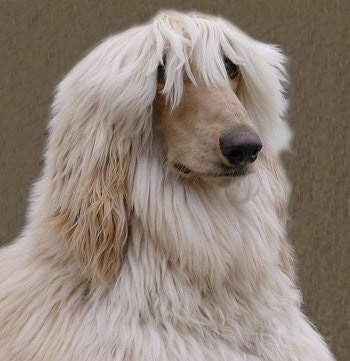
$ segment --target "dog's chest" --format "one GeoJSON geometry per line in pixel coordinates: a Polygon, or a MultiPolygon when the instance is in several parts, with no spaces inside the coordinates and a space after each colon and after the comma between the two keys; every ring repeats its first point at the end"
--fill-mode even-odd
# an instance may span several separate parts
{"type": "MultiPolygon", "coordinates": [[[[274,323],[283,323],[279,319],[284,311],[277,298],[272,296],[265,287],[255,286],[254,290],[245,290],[233,289],[232,280],[217,288],[205,291],[189,281],[181,269],[175,267],[151,252],[156,252],[154,247],[147,249],[147,242],[143,242],[141,249],[130,247],[118,284],[115,289],[105,293],[96,293],[90,301],[95,305],[94,314],[84,318],[99,320],[94,325],[94,337],[91,343],[81,343],[80,355],[93,355],[94,359],[130,361],[143,360],[176,361],[225,360],[256,360],[256,342],[258,338],[264,339],[266,332],[270,332],[274,323]],[[149,263],[151,259],[159,261],[152,267],[149,263]]],[[[78,332],[84,329],[91,329],[91,325],[80,324],[78,332]]]]}
{"type": "MultiPolygon", "coordinates": [[[[271,336],[273,331],[272,326],[277,324],[283,328],[283,307],[278,307],[278,299],[270,299],[268,305],[263,292],[254,299],[243,298],[229,293],[227,289],[216,290],[217,294],[205,297],[195,288],[191,289],[179,282],[164,284],[162,290],[149,290],[148,294],[141,295],[138,286],[129,281],[130,288],[123,295],[117,292],[107,300],[100,299],[94,318],[100,321],[95,324],[94,333],[95,337],[91,339],[92,343],[81,343],[80,355],[89,355],[88,360],[96,359],[129,361],[148,360],[166,361],[237,360],[258,361],[256,342],[260,342],[260,348],[267,335],[271,336]],[[180,288],[185,286],[187,290],[180,288]]],[[[89,325],[85,328],[91,329],[89,325]]]]}

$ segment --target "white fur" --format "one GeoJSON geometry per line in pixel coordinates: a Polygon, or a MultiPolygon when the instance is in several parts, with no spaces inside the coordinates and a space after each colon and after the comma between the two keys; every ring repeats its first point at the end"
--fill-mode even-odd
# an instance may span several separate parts
{"type": "Polygon", "coordinates": [[[0,360],[5,361],[230,361],[329,361],[334,360],[321,338],[300,310],[301,299],[292,275],[283,264],[281,254],[289,258],[285,235],[285,216],[283,212],[287,197],[287,186],[276,155],[284,144],[273,137],[282,122],[285,106],[283,91],[285,58],[276,47],[255,41],[224,20],[198,14],[183,14],[170,11],[159,14],[148,24],[134,28],[105,40],[73,69],[58,87],[49,128],[50,132],[43,174],[33,189],[26,228],[14,243],[3,248],[0,253],[0,360]],[[257,159],[256,172],[227,188],[182,181],[165,167],[161,143],[152,130],[152,105],[157,85],[156,72],[165,52],[167,60],[165,94],[174,108],[181,101],[184,71],[194,83],[189,61],[193,58],[207,86],[218,86],[227,79],[221,56],[223,52],[240,65],[244,82],[239,97],[258,129],[264,144],[265,158],[257,159]],[[107,283],[94,273],[104,261],[117,277],[107,283]],[[123,235],[107,246],[103,244],[110,228],[123,235]],[[67,221],[61,229],[55,222],[67,213],[67,221]],[[120,258],[119,271],[109,252],[120,258]]]}

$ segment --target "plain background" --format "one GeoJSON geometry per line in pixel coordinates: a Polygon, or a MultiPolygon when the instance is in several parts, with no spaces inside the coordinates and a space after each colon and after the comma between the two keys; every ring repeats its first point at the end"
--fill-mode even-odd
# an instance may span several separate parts
{"type": "Polygon", "coordinates": [[[291,81],[289,92],[290,104],[289,120],[295,135],[292,153],[283,157],[293,188],[290,209],[291,219],[289,237],[297,252],[299,283],[303,293],[305,311],[326,339],[339,361],[347,361],[350,350],[350,270],[350,221],[349,217],[350,199],[350,126],[349,121],[350,105],[350,31],[349,24],[350,2],[330,0],[277,0],[197,1],[185,0],[163,2],[77,0],[66,1],[32,0],[0,1],[0,237],[0,243],[6,243],[18,234],[23,224],[29,186],[39,176],[42,165],[42,152],[45,140],[45,128],[49,114],[49,106],[55,85],[82,55],[107,35],[149,19],[160,9],[197,10],[226,17],[254,37],[266,41],[280,44],[290,59],[289,70],[291,81]]]}

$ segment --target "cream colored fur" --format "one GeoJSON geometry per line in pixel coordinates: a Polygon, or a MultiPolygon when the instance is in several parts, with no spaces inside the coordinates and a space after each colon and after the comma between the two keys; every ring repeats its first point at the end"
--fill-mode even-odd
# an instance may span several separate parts
{"type": "Polygon", "coordinates": [[[148,24],[131,29],[104,41],[74,68],[59,85],[53,106],[43,174],[33,188],[27,223],[19,238],[0,250],[0,361],[304,361],[333,361],[332,357],[322,339],[300,310],[301,298],[294,279],[290,251],[285,235],[288,186],[277,156],[290,137],[283,119],[285,108],[283,92],[285,58],[276,47],[255,41],[224,20],[198,14],[184,14],[171,11],[160,13],[148,24]],[[222,185],[199,174],[204,170],[209,170],[211,165],[204,162],[214,156],[215,142],[209,137],[218,135],[231,120],[235,124],[239,119],[257,130],[262,140],[263,150],[248,175],[222,185]],[[196,121],[198,131],[181,143],[187,152],[192,140],[198,143],[194,150],[181,159],[202,168],[197,177],[185,179],[173,169],[170,154],[182,140],[178,135],[174,140],[172,117],[181,120],[180,108],[188,119],[182,129],[196,121]],[[223,54],[240,66],[239,85],[229,83],[223,63],[223,54]],[[166,56],[166,82],[160,89],[157,83],[157,67],[166,56]],[[195,105],[210,103],[202,129],[197,111],[188,117],[195,105]],[[196,136],[207,138],[208,157],[201,158],[198,149],[202,144],[196,136]],[[234,118],[219,122],[229,103],[234,118]],[[199,102],[186,96],[190,89],[200,91],[199,102]],[[219,108],[213,96],[223,99],[219,108]],[[284,138],[278,135],[278,129],[283,129],[284,138]]]}

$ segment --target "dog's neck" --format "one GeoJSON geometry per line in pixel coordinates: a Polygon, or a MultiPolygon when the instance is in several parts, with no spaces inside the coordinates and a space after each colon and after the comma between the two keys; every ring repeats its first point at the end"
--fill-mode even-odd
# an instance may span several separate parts
{"type": "Polygon", "coordinates": [[[158,153],[152,155],[151,160],[146,157],[140,159],[136,167],[131,196],[134,212],[135,222],[139,221],[142,226],[144,233],[169,263],[183,271],[191,273],[191,279],[196,280],[201,287],[211,288],[215,285],[220,287],[225,283],[233,283],[237,289],[248,286],[254,288],[263,278],[280,267],[282,240],[284,236],[284,222],[278,214],[278,206],[281,202],[282,189],[277,189],[279,183],[264,160],[260,161],[256,168],[256,172],[227,188],[220,188],[213,186],[201,186],[183,181],[162,167],[158,153]],[[253,190],[252,184],[259,185],[253,190]]]}

